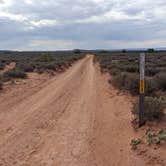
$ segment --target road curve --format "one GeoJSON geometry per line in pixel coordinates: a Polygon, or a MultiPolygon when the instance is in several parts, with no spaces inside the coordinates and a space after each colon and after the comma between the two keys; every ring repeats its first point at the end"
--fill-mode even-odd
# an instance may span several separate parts
{"type": "Polygon", "coordinates": [[[130,97],[117,94],[117,91],[110,87],[93,63],[93,55],[87,55],[84,59],[80,60],[65,72],[46,82],[44,87],[35,93],[28,96],[24,99],[17,101],[16,103],[13,97],[10,106],[8,101],[0,102],[0,165],[3,166],[125,166],[134,166],[145,165],[142,161],[136,157],[131,153],[129,143],[134,134],[130,124],[130,112],[131,106],[130,97]]]}

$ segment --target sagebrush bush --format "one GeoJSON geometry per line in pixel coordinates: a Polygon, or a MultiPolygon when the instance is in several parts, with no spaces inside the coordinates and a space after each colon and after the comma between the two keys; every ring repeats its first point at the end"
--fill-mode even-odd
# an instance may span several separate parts
{"type": "Polygon", "coordinates": [[[0,62],[0,70],[3,70],[5,66],[4,63],[0,62]]]}
{"type": "Polygon", "coordinates": [[[0,80],[0,90],[2,90],[3,86],[3,84],[0,80]]]}
{"type": "Polygon", "coordinates": [[[11,79],[12,78],[26,78],[26,76],[27,76],[25,72],[17,69],[13,69],[11,70],[10,70],[4,73],[3,76],[3,77],[6,81],[11,79]]]}
{"type": "Polygon", "coordinates": [[[47,53],[43,53],[40,58],[39,61],[44,62],[48,62],[53,61],[53,56],[52,55],[48,53],[47,55],[47,53]]]}
{"type": "Polygon", "coordinates": [[[146,75],[149,76],[153,76],[160,72],[160,70],[156,68],[153,68],[147,67],[145,71],[146,71],[146,75]]]}
{"type": "Polygon", "coordinates": [[[132,74],[124,72],[123,72],[119,74],[115,76],[114,76],[112,81],[113,85],[119,88],[120,89],[128,90],[129,91],[133,94],[138,94],[139,90],[139,76],[136,74],[132,74]]]}
{"type": "Polygon", "coordinates": [[[131,91],[129,92],[135,95],[139,93],[139,76],[136,74],[127,74],[125,81],[125,90],[131,91]]]}
{"type": "Polygon", "coordinates": [[[76,49],[72,51],[76,54],[80,54],[81,52],[81,50],[77,49],[76,49]]]}
{"type": "Polygon", "coordinates": [[[156,75],[155,79],[157,83],[159,89],[164,90],[165,92],[166,88],[166,73],[162,72],[160,72],[160,73],[156,75]]]}
{"type": "Polygon", "coordinates": [[[118,75],[119,73],[120,75],[120,70],[116,68],[111,68],[113,69],[109,70],[109,73],[114,76],[118,75]]]}
{"type": "Polygon", "coordinates": [[[54,70],[56,70],[56,68],[55,64],[46,64],[45,67],[45,69],[54,70]]]}
{"type": "Polygon", "coordinates": [[[119,74],[113,77],[112,82],[114,86],[120,89],[124,88],[125,84],[126,76],[127,78],[127,73],[123,72],[124,73],[119,73],[119,74]]]}
{"type": "Polygon", "coordinates": [[[150,48],[146,51],[149,53],[154,53],[155,51],[155,49],[154,48],[150,48]]]}
{"type": "Polygon", "coordinates": [[[123,48],[122,53],[127,53],[127,51],[128,50],[124,49],[123,48]]]}
{"type": "Polygon", "coordinates": [[[136,65],[128,65],[128,67],[127,65],[125,69],[126,71],[127,72],[135,73],[139,71],[138,66],[136,65]]]}
{"type": "Polygon", "coordinates": [[[33,64],[27,63],[28,64],[24,64],[26,63],[22,64],[18,66],[18,70],[20,70],[26,72],[33,72],[34,68],[33,64]]]}
{"type": "Polygon", "coordinates": [[[154,95],[154,94],[156,91],[158,87],[156,81],[152,78],[146,78],[145,81],[145,95],[147,96],[154,95]]]}
{"type": "MultiPolygon", "coordinates": [[[[164,113],[164,109],[165,105],[164,101],[160,98],[154,97],[145,97],[144,110],[144,114],[145,120],[151,120],[149,121],[156,119],[161,119],[163,117],[164,113]]],[[[139,104],[138,102],[134,104],[133,110],[132,112],[136,115],[138,116],[139,112],[139,104]]]]}

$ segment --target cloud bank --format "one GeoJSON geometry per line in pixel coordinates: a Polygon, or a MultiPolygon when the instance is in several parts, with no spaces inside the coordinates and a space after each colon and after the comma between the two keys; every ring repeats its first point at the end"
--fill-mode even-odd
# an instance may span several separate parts
{"type": "Polygon", "coordinates": [[[82,49],[110,49],[127,48],[150,47],[162,47],[166,46],[166,32],[165,28],[166,24],[166,4],[165,0],[140,0],[138,1],[132,0],[76,0],[12,0],[0,0],[0,49],[29,50],[52,50],[81,48],[82,49]]]}

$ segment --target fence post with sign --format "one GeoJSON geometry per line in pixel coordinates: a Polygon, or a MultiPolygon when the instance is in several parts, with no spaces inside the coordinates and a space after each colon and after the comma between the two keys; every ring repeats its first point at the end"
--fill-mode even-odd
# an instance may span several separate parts
{"type": "Polygon", "coordinates": [[[144,104],[145,88],[145,53],[141,53],[140,56],[140,67],[139,65],[140,71],[140,84],[139,88],[140,86],[139,91],[140,94],[139,99],[139,126],[140,128],[143,124],[144,126],[145,121],[144,116],[144,104]]]}

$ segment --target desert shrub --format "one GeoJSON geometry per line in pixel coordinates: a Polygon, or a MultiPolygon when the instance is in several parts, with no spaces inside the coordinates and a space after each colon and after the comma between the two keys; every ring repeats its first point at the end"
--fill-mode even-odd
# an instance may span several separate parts
{"type": "Polygon", "coordinates": [[[3,70],[5,66],[4,63],[0,62],[0,70],[3,70]]]}
{"type": "Polygon", "coordinates": [[[138,138],[139,139],[132,139],[130,145],[131,145],[131,149],[134,150],[136,150],[138,145],[141,144],[142,140],[138,138]]]}
{"type": "MultiPolygon", "coordinates": [[[[145,97],[144,110],[144,116],[145,120],[151,120],[149,121],[156,119],[161,119],[164,114],[164,109],[165,105],[164,101],[160,98],[152,97],[145,97]]],[[[139,104],[138,102],[134,105],[133,109],[133,113],[136,115],[140,114],[139,113],[139,104]]]]}
{"type": "Polygon", "coordinates": [[[131,91],[129,92],[135,95],[139,93],[139,76],[136,74],[127,74],[127,76],[125,82],[125,90],[131,91]]]}
{"type": "Polygon", "coordinates": [[[155,51],[155,49],[154,48],[150,48],[146,51],[149,53],[154,53],[155,51]]]}
{"type": "Polygon", "coordinates": [[[116,68],[111,68],[113,69],[109,70],[109,73],[114,76],[118,75],[119,73],[120,75],[120,70],[116,68]]]}
{"type": "Polygon", "coordinates": [[[124,62],[120,63],[122,62],[117,62],[117,64],[113,64],[115,67],[119,69],[123,72],[136,73],[139,71],[138,66],[138,65],[133,64],[129,62],[124,62]]]}
{"type": "Polygon", "coordinates": [[[160,140],[155,133],[148,132],[147,135],[147,142],[149,145],[152,144],[160,144],[160,140]]]}
{"type": "Polygon", "coordinates": [[[128,72],[134,73],[139,71],[138,66],[134,65],[130,65],[126,66],[126,69],[124,69],[128,72]]]}
{"type": "Polygon", "coordinates": [[[157,83],[159,89],[164,90],[165,92],[166,88],[166,73],[162,72],[160,72],[160,73],[156,75],[155,79],[157,83]]]}
{"type": "Polygon", "coordinates": [[[76,48],[73,52],[76,54],[80,54],[81,52],[81,50],[77,49],[76,48]]]}
{"type": "Polygon", "coordinates": [[[37,71],[37,73],[41,74],[45,72],[46,71],[42,68],[38,68],[37,71]]]}
{"type": "Polygon", "coordinates": [[[0,83],[0,90],[2,90],[3,84],[1,80],[0,83]]]}
{"type": "Polygon", "coordinates": [[[33,72],[34,71],[34,67],[29,65],[28,65],[26,66],[25,66],[23,70],[25,71],[23,72],[33,72]]]}
{"type": "Polygon", "coordinates": [[[112,82],[114,86],[118,87],[120,89],[124,89],[129,91],[133,94],[138,94],[139,90],[139,78],[137,74],[131,74],[124,72],[123,72],[119,74],[114,77],[113,78],[112,82]]]}
{"type": "Polygon", "coordinates": [[[145,79],[145,93],[148,97],[148,95],[153,95],[157,89],[157,85],[156,81],[152,78],[149,78],[145,79]]]}
{"type": "Polygon", "coordinates": [[[123,48],[122,53],[126,53],[127,51],[128,50],[124,49],[123,48]]]}
{"type": "Polygon", "coordinates": [[[21,70],[25,72],[33,72],[34,68],[35,67],[31,64],[22,64],[18,66],[18,70],[21,70]]]}
{"type": "Polygon", "coordinates": [[[150,131],[146,133],[147,137],[147,143],[150,144],[158,144],[158,146],[161,142],[166,141],[166,130],[161,130],[157,133],[155,133],[150,131]]]}
{"type": "Polygon", "coordinates": [[[23,71],[17,69],[13,69],[11,70],[10,70],[4,73],[3,76],[3,77],[5,80],[6,81],[10,80],[12,78],[26,78],[26,73],[23,71]]]}
{"type": "Polygon", "coordinates": [[[119,73],[119,74],[113,77],[112,82],[114,86],[120,89],[124,88],[125,84],[126,76],[127,78],[127,73],[123,72],[124,73],[119,73]]]}
{"type": "Polygon", "coordinates": [[[56,70],[56,68],[55,64],[47,64],[43,67],[46,69],[51,70],[56,70]]]}
{"type": "Polygon", "coordinates": [[[43,53],[40,58],[40,61],[43,62],[48,62],[53,61],[53,56],[47,53],[43,53]]]}
{"type": "Polygon", "coordinates": [[[108,53],[110,51],[105,50],[101,50],[100,53],[108,53]]]}
{"type": "Polygon", "coordinates": [[[146,75],[149,76],[153,76],[160,72],[160,70],[155,68],[146,68],[146,75]]]}
{"type": "Polygon", "coordinates": [[[159,135],[159,139],[165,141],[166,141],[166,130],[160,130],[158,134],[159,135]]]}

